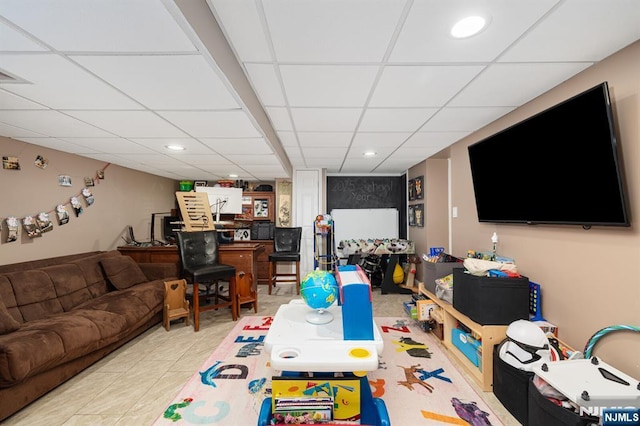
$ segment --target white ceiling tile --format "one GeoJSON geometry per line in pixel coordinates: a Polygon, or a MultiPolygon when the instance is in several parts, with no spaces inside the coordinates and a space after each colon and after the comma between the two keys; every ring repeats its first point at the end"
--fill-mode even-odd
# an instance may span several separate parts
{"type": "Polygon", "coordinates": [[[379,162],[385,158],[393,152],[397,147],[397,145],[393,146],[378,146],[373,148],[360,146],[352,146],[348,153],[347,157],[349,158],[362,159],[368,161],[375,161],[379,162]],[[363,153],[373,151],[377,154],[373,157],[365,157],[363,153]]]}
{"type": "MultiPolygon", "coordinates": [[[[22,140],[29,137],[44,137],[47,135],[24,129],[11,125],[0,122],[0,135],[7,137],[10,137],[22,140]]],[[[0,118],[1,121],[4,118],[0,118]]]]}
{"type": "Polygon", "coordinates": [[[20,137],[19,140],[36,145],[56,150],[74,154],[96,153],[101,151],[93,149],[57,138],[43,137],[20,137]]]}
{"type": "Polygon", "coordinates": [[[291,146],[298,147],[298,141],[296,137],[296,133],[289,131],[278,131],[277,134],[280,141],[282,145],[286,148],[291,146]]]}
{"type": "Polygon", "coordinates": [[[34,132],[55,137],[109,137],[113,136],[105,131],[88,124],[69,116],[53,110],[28,110],[24,111],[10,110],[2,111],[1,120],[6,124],[27,130],[29,136],[34,132]]]}
{"type": "Polygon", "coordinates": [[[295,125],[297,131],[321,131],[346,132],[354,131],[363,109],[355,108],[292,108],[291,111],[295,125]]]}
{"type": "Polygon", "coordinates": [[[298,132],[298,137],[301,146],[305,147],[314,146],[318,146],[330,151],[335,147],[349,147],[353,133],[349,132],[298,132]]]}
{"type": "Polygon", "coordinates": [[[511,0],[495,0],[483,2],[459,1],[424,0],[414,2],[413,6],[390,57],[390,62],[485,62],[493,60],[551,8],[559,0],[528,0],[515,2],[511,0]],[[483,31],[475,36],[464,39],[456,39],[450,36],[451,27],[460,19],[471,15],[485,16],[489,23],[483,31]]]}
{"type": "Polygon", "coordinates": [[[187,153],[185,154],[175,155],[167,154],[169,155],[177,160],[190,164],[198,166],[209,166],[232,165],[233,163],[227,159],[220,155],[211,153],[205,154],[201,154],[187,153]]]}
{"type": "Polygon", "coordinates": [[[239,105],[217,73],[201,55],[151,55],[149,56],[71,56],[71,58],[120,90],[150,109],[169,109],[173,110],[194,109],[220,109],[237,108],[239,105]]]}
{"type": "Polygon", "coordinates": [[[286,104],[279,80],[273,64],[244,64],[250,81],[263,106],[285,106],[286,104]]]}
{"type": "Polygon", "coordinates": [[[291,122],[287,108],[277,107],[266,107],[265,111],[268,115],[271,122],[275,130],[279,132],[282,131],[289,131],[293,130],[293,126],[291,122]]]}
{"type": "Polygon", "coordinates": [[[297,145],[293,146],[286,146],[284,147],[288,157],[289,157],[290,161],[292,162],[297,159],[302,159],[302,155],[300,149],[297,145]]]}
{"type": "Polygon", "coordinates": [[[418,159],[424,159],[442,150],[445,146],[433,146],[411,147],[405,147],[403,146],[393,153],[391,157],[392,160],[416,161],[418,159]]]}
{"type": "Polygon", "coordinates": [[[8,52],[15,51],[45,51],[49,49],[37,43],[22,33],[13,28],[8,26],[4,22],[0,22],[0,51],[8,52]]]}
{"type": "Polygon", "coordinates": [[[371,173],[376,167],[380,162],[380,159],[374,159],[371,161],[372,159],[368,159],[366,160],[354,158],[348,158],[344,163],[342,170],[347,169],[351,173],[371,173]]]}
{"type": "Polygon", "coordinates": [[[407,148],[414,147],[439,147],[451,145],[465,137],[470,133],[468,132],[427,132],[421,131],[412,135],[402,146],[407,148]]]}
{"type": "Polygon", "coordinates": [[[240,110],[235,110],[231,111],[162,111],[158,113],[193,137],[226,137],[230,138],[239,137],[257,137],[262,136],[256,129],[245,113],[240,110]]]}
{"type": "MultiPolygon", "coordinates": [[[[0,110],[7,109],[49,109],[39,104],[23,98],[13,93],[8,92],[0,89],[0,110]]],[[[10,84],[6,84],[6,88],[10,84]]]]}
{"type": "Polygon", "coordinates": [[[363,107],[367,99],[378,70],[377,66],[322,65],[315,66],[306,65],[281,65],[280,69],[287,98],[291,107],[363,107]]]}
{"type": "Polygon", "coordinates": [[[266,142],[264,138],[248,138],[228,139],[200,138],[201,142],[217,152],[224,155],[229,154],[244,154],[248,153],[255,154],[272,154],[273,152],[269,145],[266,142]]]}
{"type": "Polygon", "coordinates": [[[588,67],[590,63],[549,63],[527,64],[501,64],[492,64],[476,79],[453,99],[448,106],[508,106],[513,107],[521,105],[546,92],[547,88],[555,86],[588,67]],[[522,76],[535,75],[535,82],[522,76]],[[518,87],[518,90],[513,90],[513,87],[518,87]]]}
{"type": "Polygon", "coordinates": [[[141,106],[124,95],[70,61],[54,54],[9,54],[2,55],[1,68],[29,82],[31,84],[3,84],[4,89],[52,108],[69,109],[141,109],[141,106]]]}
{"type": "Polygon", "coordinates": [[[292,61],[345,62],[381,61],[386,51],[405,4],[405,0],[376,0],[351,2],[324,0],[306,0],[300,1],[270,0],[263,3],[268,26],[274,46],[277,61],[282,62],[292,61]]]}
{"type": "Polygon", "coordinates": [[[368,109],[365,113],[359,128],[360,131],[375,131],[408,132],[412,132],[416,130],[438,110],[435,108],[417,108],[409,109],[410,108],[399,109],[379,108],[381,109],[368,109]]]}
{"type": "Polygon", "coordinates": [[[262,23],[257,9],[255,0],[211,0],[206,3],[213,7],[213,11],[222,29],[231,43],[240,60],[244,62],[251,61],[268,61],[272,60],[266,35],[262,27],[262,23]]]}
{"type": "Polygon", "coordinates": [[[89,150],[92,151],[104,152],[118,155],[119,154],[135,154],[153,153],[153,151],[146,147],[123,138],[111,137],[109,138],[61,138],[68,142],[85,147],[89,150]]]}
{"type": "Polygon", "coordinates": [[[305,160],[306,167],[315,167],[340,170],[339,169],[342,164],[343,160],[342,158],[312,157],[306,157],[305,160]]]}
{"type": "Polygon", "coordinates": [[[384,147],[394,147],[404,142],[412,133],[410,132],[358,132],[354,138],[352,145],[354,147],[358,146],[367,148],[368,147],[372,148],[381,146],[384,147]]]}
{"type": "MultiPolygon", "coordinates": [[[[168,165],[175,164],[176,160],[166,155],[158,153],[147,153],[143,154],[137,153],[129,153],[125,155],[127,159],[143,164],[154,166],[163,166],[168,165]]],[[[121,156],[125,156],[122,153],[121,156]]]]}
{"type": "Polygon", "coordinates": [[[186,136],[183,132],[149,111],[67,111],[66,113],[83,121],[121,137],[182,137],[186,136]]]}
{"type": "Polygon", "coordinates": [[[332,147],[331,149],[327,149],[321,146],[304,146],[301,148],[303,154],[305,158],[342,158],[346,155],[348,147],[332,147]]]}
{"type": "Polygon", "coordinates": [[[196,139],[192,138],[182,138],[178,137],[170,138],[159,137],[157,138],[129,138],[131,141],[155,151],[174,157],[179,157],[181,158],[186,155],[190,155],[213,154],[210,148],[196,139]],[[182,146],[186,149],[182,151],[169,150],[166,145],[178,145],[182,146]]]}
{"type": "Polygon", "coordinates": [[[479,107],[475,108],[445,108],[438,112],[420,131],[433,131],[437,132],[442,131],[446,132],[451,131],[470,132],[478,129],[510,112],[514,108],[506,107],[479,107]]]}
{"type": "Polygon", "coordinates": [[[275,155],[269,154],[256,155],[250,154],[239,155],[235,154],[229,154],[224,156],[234,163],[242,165],[268,165],[273,163],[275,159],[275,155]]]}
{"type": "Polygon", "coordinates": [[[437,107],[445,105],[449,100],[453,96],[474,78],[485,67],[467,65],[465,66],[389,66],[385,67],[369,105],[373,107],[437,107]]]}
{"type": "Polygon", "coordinates": [[[598,61],[640,38],[640,6],[636,0],[565,0],[552,14],[533,30],[520,40],[501,57],[500,61],[552,61],[556,62],[571,61],[598,61]]]}
{"type": "Polygon", "coordinates": [[[91,0],[57,0],[53,2],[37,0],[3,0],[0,4],[0,15],[14,22],[26,31],[43,40],[58,51],[100,52],[115,51],[139,52],[146,51],[195,51],[195,48],[160,0],[91,0]]]}

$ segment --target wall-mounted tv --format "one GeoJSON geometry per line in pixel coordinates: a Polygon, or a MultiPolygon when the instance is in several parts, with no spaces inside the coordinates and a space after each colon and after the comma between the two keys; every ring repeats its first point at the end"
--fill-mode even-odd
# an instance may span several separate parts
{"type": "Polygon", "coordinates": [[[479,222],[506,223],[547,224],[626,226],[630,225],[617,143],[607,81],[596,86],[468,147],[472,178],[479,222]]]}

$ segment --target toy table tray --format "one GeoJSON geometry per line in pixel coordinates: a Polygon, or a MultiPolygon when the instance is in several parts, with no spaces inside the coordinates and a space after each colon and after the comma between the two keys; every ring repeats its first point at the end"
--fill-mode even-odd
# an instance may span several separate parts
{"type": "Polygon", "coordinates": [[[311,309],[301,299],[297,299],[279,307],[264,342],[265,348],[270,355],[270,361],[273,368],[285,371],[312,372],[349,372],[372,371],[378,369],[378,354],[382,352],[383,342],[378,327],[374,324],[374,340],[343,340],[342,307],[334,305],[326,310],[334,315],[334,319],[330,323],[319,325],[312,324],[306,321],[306,315],[311,309]]]}
{"type": "Polygon", "coordinates": [[[546,363],[548,370],[543,372],[542,365],[533,366],[533,371],[539,376],[574,403],[583,406],[588,405],[582,397],[584,390],[588,393],[589,400],[620,400],[640,402],[640,394],[639,381],[596,358],[585,359],[567,360],[546,363]]]}

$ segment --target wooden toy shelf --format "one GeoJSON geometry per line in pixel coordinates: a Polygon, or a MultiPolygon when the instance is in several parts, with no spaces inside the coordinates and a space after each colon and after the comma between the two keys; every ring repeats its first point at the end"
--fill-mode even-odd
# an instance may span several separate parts
{"type": "Polygon", "coordinates": [[[444,339],[442,343],[450,352],[458,363],[464,367],[482,390],[486,392],[492,391],[493,383],[493,347],[506,338],[507,325],[480,325],[455,309],[452,304],[439,298],[425,288],[423,283],[419,283],[419,292],[433,301],[441,307],[444,313],[443,332],[444,339]],[[453,345],[451,338],[453,329],[457,327],[457,322],[462,323],[480,337],[482,342],[482,355],[481,368],[475,366],[457,347],[453,345]]]}

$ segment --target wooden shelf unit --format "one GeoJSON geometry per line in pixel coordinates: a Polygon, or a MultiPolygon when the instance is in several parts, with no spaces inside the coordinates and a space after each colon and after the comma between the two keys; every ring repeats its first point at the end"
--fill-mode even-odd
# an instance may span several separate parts
{"type": "Polygon", "coordinates": [[[486,392],[491,392],[493,387],[493,353],[494,345],[498,344],[506,338],[507,325],[480,325],[455,309],[452,304],[439,298],[425,288],[422,282],[419,285],[419,291],[437,304],[442,308],[444,314],[443,333],[444,338],[442,343],[450,352],[458,363],[464,367],[482,390],[486,392]],[[481,338],[482,346],[482,357],[481,368],[474,365],[452,342],[452,329],[456,328],[459,321],[474,332],[477,336],[481,338]]]}
{"type": "Polygon", "coordinates": [[[274,192],[250,192],[244,191],[242,195],[243,200],[242,205],[243,213],[235,216],[235,220],[242,220],[246,221],[261,220],[272,222],[274,222],[276,216],[275,209],[275,196],[274,192]]]}

